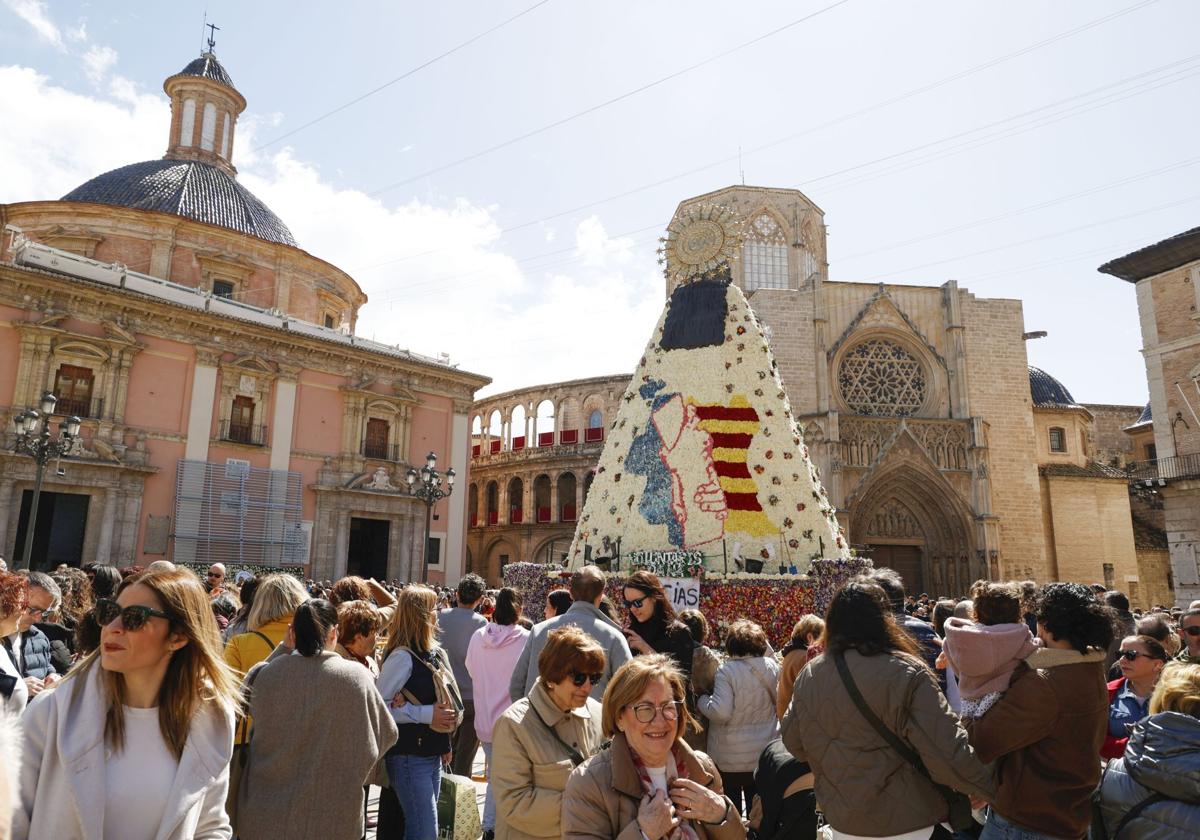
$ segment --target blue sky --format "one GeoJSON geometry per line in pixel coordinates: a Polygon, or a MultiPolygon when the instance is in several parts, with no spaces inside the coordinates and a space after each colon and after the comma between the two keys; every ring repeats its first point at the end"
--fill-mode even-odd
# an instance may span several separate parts
{"type": "Polygon", "coordinates": [[[220,26],[216,52],[249,102],[234,152],[241,179],[289,223],[303,247],[353,273],[370,296],[359,331],[427,353],[448,352],[460,365],[495,377],[493,390],[632,369],[659,312],[663,287],[654,262],[655,239],[680,199],[739,182],[801,189],[827,213],[832,280],[939,284],[952,277],[978,296],[1022,298],[1027,329],[1050,332],[1028,346],[1031,361],[1061,379],[1081,402],[1141,403],[1146,393],[1133,288],[1094,270],[1101,262],[1200,223],[1198,94],[1200,6],[1187,0],[885,2],[881,0],[720,3],[701,0],[583,3],[566,0],[454,3],[82,3],[0,0],[0,202],[55,197],[103,170],[164,153],[168,113],[160,82],[201,51],[203,13],[220,26]],[[524,11],[517,19],[313,126],[297,128],[524,11]]]}

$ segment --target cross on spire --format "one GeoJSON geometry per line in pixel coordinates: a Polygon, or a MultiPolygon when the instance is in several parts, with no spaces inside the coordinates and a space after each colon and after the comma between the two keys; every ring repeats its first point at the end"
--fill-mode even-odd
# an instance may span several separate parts
{"type": "Polygon", "coordinates": [[[221,28],[213,24],[205,24],[205,25],[210,31],[207,40],[208,52],[212,53],[215,47],[215,32],[221,28]]]}

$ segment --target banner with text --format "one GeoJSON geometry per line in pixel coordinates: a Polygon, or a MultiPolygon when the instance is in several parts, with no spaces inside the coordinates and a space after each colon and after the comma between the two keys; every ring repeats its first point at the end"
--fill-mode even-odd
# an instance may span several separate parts
{"type": "Polygon", "coordinates": [[[698,609],[700,604],[700,581],[695,578],[660,578],[661,582],[670,601],[677,613],[687,609],[698,609]]]}

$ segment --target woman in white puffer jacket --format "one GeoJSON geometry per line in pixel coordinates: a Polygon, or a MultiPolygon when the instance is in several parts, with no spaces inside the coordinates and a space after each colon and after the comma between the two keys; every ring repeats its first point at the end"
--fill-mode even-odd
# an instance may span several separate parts
{"type": "Polygon", "coordinates": [[[776,705],[776,694],[780,668],[773,657],[766,655],[769,647],[765,631],[757,624],[748,620],[739,620],[732,625],[727,633],[726,648],[730,658],[717,670],[713,694],[698,697],[697,706],[709,721],[707,751],[716,764],[723,780],[725,792],[737,807],[748,813],[755,790],[753,775],[761,753],[780,733],[776,705]]]}

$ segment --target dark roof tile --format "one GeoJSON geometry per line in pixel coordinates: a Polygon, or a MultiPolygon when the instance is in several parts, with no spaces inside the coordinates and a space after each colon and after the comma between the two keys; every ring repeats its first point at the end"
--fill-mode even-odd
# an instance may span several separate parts
{"type": "Polygon", "coordinates": [[[176,75],[196,76],[216,81],[229,87],[236,89],[230,75],[212,53],[203,53],[200,57],[192,61],[176,75]]]}
{"type": "Polygon", "coordinates": [[[1056,379],[1040,369],[1029,365],[1029,373],[1030,391],[1033,402],[1036,407],[1073,407],[1077,405],[1073,397],[1064,385],[1056,379]]]}

